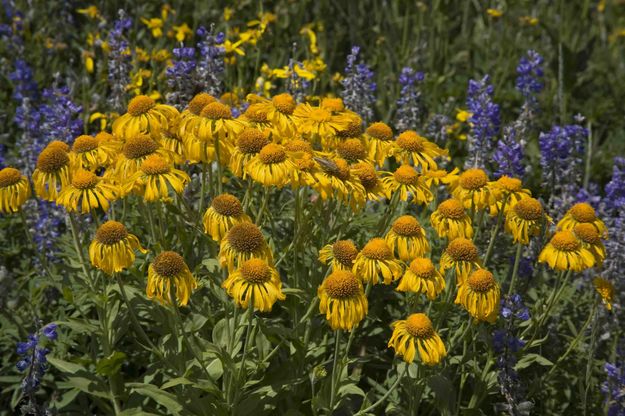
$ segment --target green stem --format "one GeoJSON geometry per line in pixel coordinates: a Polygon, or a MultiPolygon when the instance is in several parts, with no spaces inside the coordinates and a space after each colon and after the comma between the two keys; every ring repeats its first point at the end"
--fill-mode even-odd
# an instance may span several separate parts
{"type": "Polygon", "coordinates": [[[379,400],[363,410],[360,410],[355,416],[368,413],[377,407],[384,402],[397,387],[401,381],[404,377],[408,367],[408,365],[405,365],[403,371],[399,374],[397,379],[391,387],[387,391],[379,400]]]}
{"type": "Polygon", "coordinates": [[[337,390],[337,384],[338,378],[336,373],[337,371],[338,357],[340,350],[340,342],[341,330],[339,329],[335,331],[335,341],[334,352],[333,365],[331,377],[331,384],[330,409],[331,414],[334,408],[337,390]]]}
{"type": "Polygon", "coordinates": [[[264,214],[265,213],[268,202],[269,196],[269,187],[265,187],[264,189],[264,193],[262,203],[260,208],[258,212],[257,211],[256,222],[255,220],[257,226],[261,227],[264,214]]]}
{"type": "Polygon", "coordinates": [[[508,292],[508,295],[512,295],[516,281],[520,264],[520,262],[522,251],[522,245],[519,241],[519,243],[517,243],[517,247],[514,264],[513,268],[512,275],[508,292]]]}
{"type": "Polygon", "coordinates": [[[491,233],[489,244],[483,261],[483,266],[486,267],[488,262],[490,259],[496,238],[498,234],[500,228],[503,222],[504,216],[505,218],[504,212],[509,196],[504,200],[504,201],[500,210],[498,216],[497,222],[495,227],[491,233]]]}
{"type": "Polygon", "coordinates": [[[253,296],[251,296],[248,307],[248,321],[246,331],[244,346],[241,363],[236,379],[236,387],[234,403],[240,395],[240,391],[238,387],[242,385],[241,383],[242,379],[245,369],[246,360],[249,352],[251,337],[252,330],[252,326],[254,322],[255,315],[254,314],[254,307],[253,296]]]}
{"type": "Polygon", "coordinates": [[[207,164],[206,163],[202,163],[201,183],[200,192],[200,197],[198,207],[198,214],[200,218],[201,219],[203,215],[204,206],[204,202],[206,191],[207,164]]]}

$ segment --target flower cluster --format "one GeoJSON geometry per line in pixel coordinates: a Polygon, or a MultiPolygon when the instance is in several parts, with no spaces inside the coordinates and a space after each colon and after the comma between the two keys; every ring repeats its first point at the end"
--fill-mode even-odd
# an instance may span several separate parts
{"type": "Polygon", "coordinates": [[[606,374],[606,381],[601,386],[601,390],[604,395],[608,408],[608,416],[621,416],[625,415],[625,366],[621,360],[613,363],[605,363],[604,370],[606,374]]]}
{"type": "Polygon", "coordinates": [[[500,133],[500,109],[498,104],[494,103],[492,98],[494,89],[490,82],[490,77],[486,74],[481,80],[470,80],[467,92],[467,108],[471,114],[469,121],[471,124],[471,133],[469,141],[469,156],[465,164],[468,167],[484,166],[492,151],[495,137],[500,133]]]}
{"type": "Polygon", "coordinates": [[[345,77],[341,82],[343,89],[341,95],[346,107],[351,110],[356,111],[360,114],[365,122],[369,122],[373,120],[374,114],[375,94],[377,86],[373,79],[375,74],[365,62],[359,61],[360,47],[356,46],[351,48],[351,52],[347,57],[347,64],[345,68],[345,77]]]}
{"type": "Polygon", "coordinates": [[[132,25],[132,19],[128,17],[124,9],[118,10],[118,18],[113,23],[113,27],[110,31],[107,38],[107,42],[109,50],[107,66],[108,68],[108,80],[111,90],[109,98],[109,102],[115,111],[122,111],[125,97],[126,87],[130,82],[131,58],[129,51],[129,44],[125,33],[129,30],[132,25]]]}
{"type": "Polygon", "coordinates": [[[516,69],[517,73],[516,86],[517,90],[523,95],[525,101],[525,105],[534,108],[538,105],[536,95],[541,92],[544,86],[542,81],[543,73],[542,65],[544,61],[543,57],[535,51],[529,50],[526,55],[521,58],[516,69]]]}
{"type": "Polygon", "coordinates": [[[397,111],[395,117],[395,126],[400,130],[415,129],[424,116],[424,110],[420,92],[418,86],[425,80],[425,74],[410,67],[404,67],[401,72],[399,78],[399,83],[401,87],[399,99],[397,101],[397,111]]]}
{"type": "Polygon", "coordinates": [[[47,355],[51,350],[41,345],[43,340],[52,341],[56,340],[58,336],[57,331],[57,324],[51,323],[43,327],[33,334],[29,334],[27,342],[18,342],[16,350],[17,354],[21,357],[16,366],[19,371],[26,374],[22,382],[22,390],[24,394],[32,399],[35,392],[36,392],[47,369],[47,355]]]}

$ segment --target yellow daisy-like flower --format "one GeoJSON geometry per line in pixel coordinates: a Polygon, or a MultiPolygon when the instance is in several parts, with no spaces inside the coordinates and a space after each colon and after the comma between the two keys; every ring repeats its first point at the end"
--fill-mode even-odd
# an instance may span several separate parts
{"type": "Polygon", "coordinates": [[[105,176],[111,176],[120,182],[126,182],[127,178],[133,175],[140,170],[142,163],[151,155],[157,154],[169,161],[173,160],[170,153],[148,135],[141,134],[127,139],[124,145],[113,170],[107,170],[105,176]]]}
{"type": "Polygon", "coordinates": [[[363,162],[367,162],[368,153],[367,149],[361,139],[347,139],[347,140],[339,142],[336,147],[336,151],[339,157],[344,159],[351,164],[356,163],[363,162]]]}
{"type": "Polygon", "coordinates": [[[244,212],[241,204],[238,198],[230,194],[222,194],[217,196],[212,200],[211,205],[204,214],[203,218],[204,230],[206,234],[210,235],[213,240],[217,241],[221,241],[228,231],[235,225],[244,222],[251,222],[251,220],[244,212]]]}
{"type": "Polygon", "coordinates": [[[575,236],[580,240],[582,247],[588,249],[594,256],[597,266],[601,266],[606,257],[606,250],[599,233],[596,227],[590,223],[578,223],[573,229],[575,236]]]}
{"type": "Polygon", "coordinates": [[[383,283],[388,285],[397,280],[401,277],[403,270],[403,266],[401,262],[393,257],[393,252],[384,239],[380,238],[372,238],[364,247],[356,257],[352,271],[359,278],[365,282],[375,284],[380,283],[380,277],[382,277],[383,283]]]}
{"type": "Polygon", "coordinates": [[[318,296],[320,300],[320,313],[325,314],[327,320],[333,330],[341,330],[351,331],[366,315],[368,311],[368,302],[363,289],[362,283],[352,272],[345,270],[334,270],[322,283],[318,289],[318,296]]]}
{"type": "Polygon", "coordinates": [[[364,188],[354,175],[346,160],[339,158],[329,159],[316,157],[314,160],[320,163],[322,169],[317,177],[318,181],[313,186],[324,200],[336,196],[339,200],[349,203],[350,207],[355,211],[363,206],[365,202],[365,192],[364,188]]]}
{"type": "Polygon", "coordinates": [[[429,258],[416,257],[412,260],[409,266],[406,270],[396,290],[403,292],[413,292],[426,294],[429,300],[433,300],[445,289],[446,285],[445,280],[429,258]]]}
{"type": "Polygon", "coordinates": [[[335,135],[337,131],[341,130],[347,127],[350,121],[350,117],[340,114],[334,115],[329,111],[321,107],[313,107],[306,103],[303,103],[298,105],[293,114],[297,129],[302,134],[309,135],[314,138],[317,137],[321,138],[329,136],[335,135]]]}
{"type": "Polygon", "coordinates": [[[138,95],[129,102],[126,114],[122,115],[113,122],[112,129],[114,135],[126,139],[141,134],[152,134],[157,136],[160,130],[168,130],[170,122],[177,119],[179,113],[176,108],[168,105],[158,104],[150,97],[143,95],[138,95]]]}
{"type": "Polygon", "coordinates": [[[106,167],[115,161],[115,149],[105,142],[102,142],[95,137],[87,135],[80,135],[75,139],[69,155],[73,167],[94,170],[99,167],[106,167]]]}
{"type": "Polygon", "coordinates": [[[259,153],[250,160],[245,167],[245,171],[255,181],[260,183],[265,186],[272,186],[281,187],[289,184],[292,177],[295,166],[291,160],[287,157],[287,153],[283,146],[273,143],[269,143],[263,146],[259,153]]]}
{"type": "Polygon", "coordinates": [[[168,130],[161,130],[160,137],[158,141],[162,146],[165,149],[169,152],[174,163],[179,164],[183,163],[186,157],[183,140],[178,136],[177,131],[178,131],[177,124],[168,130]]]}
{"type": "Polygon", "coordinates": [[[451,198],[440,203],[435,211],[430,216],[431,223],[439,237],[453,240],[459,237],[471,239],[473,236],[473,230],[471,220],[465,211],[463,204],[456,199],[451,198]]]}
{"type": "Polygon", "coordinates": [[[506,213],[509,208],[524,198],[531,197],[531,193],[529,190],[522,187],[522,183],[521,179],[509,177],[504,175],[494,182],[490,182],[489,186],[492,191],[496,201],[489,209],[490,214],[494,216],[498,214],[505,201],[504,213],[506,213]]]}
{"type": "Polygon", "coordinates": [[[361,162],[356,164],[352,165],[352,169],[364,188],[366,200],[371,201],[379,201],[385,198],[389,198],[388,191],[385,185],[380,179],[376,170],[369,162],[361,162]]]}
{"type": "Polygon", "coordinates": [[[129,193],[133,188],[143,195],[145,201],[150,202],[160,200],[169,201],[170,189],[173,189],[175,193],[180,194],[183,192],[186,184],[191,180],[186,172],[173,168],[170,162],[157,154],[154,154],[147,157],[142,163],[139,170],[134,174],[128,178],[124,187],[124,193],[129,193]]]}
{"type": "Polygon", "coordinates": [[[430,251],[430,245],[426,238],[425,232],[415,217],[408,215],[404,215],[395,220],[385,238],[386,242],[393,253],[397,253],[400,260],[407,262],[417,257],[421,257],[426,253],[430,251]]]}
{"type": "Polygon", "coordinates": [[[358,250],[354,243],[350,240],[340,240],[332,244],[325,245],[319,252],[319,261],[326,265],[330,260],[332,269],[333,270],[352,270],[354,262],[358,254],[358,250]]]}
{"type": "Polygon", "coordinates": [[[203,107],[200,113],[200,118],[197,122],[194,129],[194,135],[199,139],[206,142],[212,142],[220,139],[223,140],[228,137],[230,141],[233,140],[233,136],[240,133],[245,127],[242,121],[233,118],[231,110],[229,106],[216,101],[210,103],[203,107]]]}
{"type": "Polygon", "coordinates": [[[28,179],[16,169],[11,167],[6,167],[0,171],[0,213],[7,214],[18,212],[27,199],[30,197],[31,193],[30,185],[28,179]]]}
{"type": "Polygon", "coordinates": [[[545,220],[549,221],[549,219],[545,214],[541,203],[537,200],[531,197],[527,197],[515,203],[512,206],[507,212],[505,226],[506,231],[512,235],[515,243],[519,243],[525,245],[529,244],[530,237],[540,235],[541,228],[545,220]]]}
{"type": "Polygon", "coordinates": [[[602,237],[603,238],[607,238],[607,229],[603,221],[597,217],[594,208],[589,204],[585,202],[574,204],[571,208],[570,208],[562,219],[557,223],[557,228],[563,230],[572,230],[578,223],[589,223],[595,226],[602,237]]]}
{"type": "MultiPolygon", "coordinates": [[[[364,140],[363,133],[362,119],[356,114],[351,112],[347,114],[349,118],[349,122],[346,127],[341,130],[337,131],[335,135],[322,138],[322,148],[328,151],[336,149],[341,142],[351,139],[355,139],[364,140]]],[[[368,145],[365,143],[368,153],[368,145]]]]}
{"type": "Polygon", "coordinates": [[[413,167],[409,165],[399,166],[393,174],[387,173],[388,176],[384,177],[382,181],[387,188],[390,194],[397,192],[399,192],[399,199],[407,202],[412,195],[412,202],[419,204],[427,204],[432,201],[433,195],[429,188],[424,184],[419,175],[413,167]]]}
{"type": "MultiPolygon", "coordinates": [[[[259,103],[254,103],[256,104],[251,104],[239,118],[241,120],[245,122],[252,128],[263,130],[268,129],[272,129],[273,127],[271,120],[269,118],[268,114],[264,105],[259,103]]],[[[279,130],[276,130],[277,135],[280,136],[279,130]]]]}
{"type": "Polygon", "coordinates": [[[456,183],[452,185],[453,188],[452,195],[464,203],[465,208],[472,208],[479,210],[494,205],[496,201],[495,195],[493,194],[488,185],[489,181],[485,171],[481,169],[473,168],[462,173],[456,183]]]}
{"type": "Polygon", "coordinates": [[[437,164],[434,159],[437,157],[448,157],[448,151],[439,147],[426,139],[413,130],[407,130],[399,135],[391,148],[390,153],[396,159],[398,163],[404,164],[408,164],[412,163],[415,167],[420,167],[423,172],[437,169],[437,164]]]}
{"type": "Polygon", "coordinates": [[[55,201],[61,189],[67,186],[70,182],[70,159],[68,153],[57,147],[45,148],[40,154],[37,160],[37,164],[32,176],[33,183],[36,195],[40,198],[49,201],[55,201]]]}
{"type": "Polygon", "coordinates": [[[389,151],[393,144],[393,131],[388,125],[382,122],[374,122],[365,130],[365,138],[369,153],[368,159],[373,160],[376,164],[379,167],[383,166],[385,160],[389,153],[389,151]]]}
{"type": "Polygon", "coordinates": [[[492,273],[485,269],[478,269],[471,274],[464,283],[459,286],[455,303],[463,306],[469,313],[474,318],[478,320],[493,323],[497,320],[500,306],[500,288],[492,273]]]}
{"type": "Polygon", "coordinates": [[[191,99],[187,107],[181,114],[177,129],[178,135],[186,145],[187,140],[189,140],[189,136],[193,136],[195,127],[201,118],[200,114],[203,108],[209,104],[218,101],[216,98],[206,93],[199,93],[191,99]]]}
{"type": "Polygon", "coordinates": [[[612,303],[614,300],[614,295],[615,289],[612,283],[606,279],[599,277],[595,277],[593,280],[593,284],[597,292],[600,296],[604,305],[605,305],[607,310],[610,311],[612,310],[612,303]]]}
{"type": "Polygon", "coordinates": [[[236,138],[235,145],[231,151],[229,166],[234,175],[240,177],[244,177],[245,171],[244,172],[245,167],[250,161],[250,160],[260,152],[264,146],[270,143],[269,136],[259,129],[246,127],[236,138]]]}
{"type": "Polygon", "coordinates": [[[247,260],[254,258],[258,258],[266,260],[270,265],[273,261],[273,257],[270,249],[266,242],[262,233],[256,225],[250,222],[241,222],[232,226],[221,241],[219,255],[219,260],[222,267],[227,267],[230,273],[242,265],[247,260]]]}
{"type": "Polygon", "coordinates": [[[82,170],[77,170],[73,175],[71,183],[66,187],[62,189],[56,201],[57,205],[62,205],[70,212],[77,211],[84,214],[88,213],[98,208],[102,208],[103,211],[107,211],[111,201],[117,199],[119,192],[119,188],[104,178],[98,176],[90,171],[82,170]]]}
{"type": "Polygon", "coordinates": [[[129,233],[125,226],[121,223],[114,221],[107,221],[100,226],[96,232],[95,238],[90,245],[89,250],[89,254],[92,265],[108,274],[116,273],[132,266],[135,260],[135,255],[134,250],[138,250],[145,254],[148,251],[141,247],[140,243],[137,237],[129,233]]]}
{"type": "Polygon", "coordinates": [[[178,253],[171,251],[165,251],[156,256],[152,263],[148,266],[148,278],[146,290],[146,294],[149,299],[155,298],[163,304],[172,305],[172,285],[175,292],[176,301],[178,305],[183,306],[187,305],[193,290],[197,288],[197,282],[184,260],[178,253]]]}
{"type": "Polygon", "coordinates": [[[454,183],[458,180],[458,176],[459,168],[453,168],[452,172],[448,172],[444,169],[430,169],[424,172],[423,173],[422,178],[425,184],[430,188],[432,188],[441,185],[445,185],[449,186],[450,184],[454,183]]]}
{"type": "Polygon", "coordinates": [[[268,118],[281,136],[292,137],[296,130],[293,114],[297,106],[295,99],[289,93],[283,93],[275,96],[270,100],[264,98],[253,94],[247,95],[247,100],[255,104],[260,104],[258,107],[266,112],[268,118]]]}
{"type": "Polygon", "coordinates": [[[294,164],[295,168],[292,175],[291,184],[293,188],[304,186],[328,188],[331,187],[329,181],[321,179],[321,168],[316,161],[312,151],[295,153],[291,152],[289,144],[293,142],[286,142],[285,148],[294,164]]]}
{"type": "Polygon", "coordinates": [[[321,100],[320,106],[325,109],[333,113],[342,113],[345,109],[344,103],[342,99],[337,97],[326,97],[321,100]]]}
{"type": "Polygon", "coordinates": [[[392,324],[393,329],[393,333],[387,347],[395,349],[396,355],[401,356],[406,363],[413,363],[417,351],[422,362],[428,366],[432,366],[440,363],[447,354],[446,349],[440,337],[434,328],[430,319],[423,313],[410,314],[406,320],[398,320],[392,324]]]}
{"type": "Polygon", "coordinates": [[[286,298],[281,289],[282,285],[278,271],[265,260],[256,258],[251,258],[243,263],[237,270],[229,274],[228,278],[223,282],[222,286],[233,299],[238,306],[242,308],[248,308],[250,301],[253,301],[253,307],[261,312],[270,312],[275,302],[286,298]]]}
{"type": "Polygon", "coordinates": [[[443,275],[449,269],[455,269],[456,280],[457,284],[461,285],[474,269],[481,269],[481,263],[477,248],[471,240],[462,237],[458,237],[450,242],[440,258],[440,270],[443,275]]]}
{"type": "Polygon", "coordinates": [[[564,230],[555,233],[548,244],[544,247],[539,256],[538,263],[547,263],[552,269],[561,270],[571,270],[577,272],[593,267],[595,264],[595,259],[592,252],[583,246],[572,231],[564,230]]]}
{"type": "Polygon", "coordinates": [[[48,144],[45,149],[48,149],[57,148],[67,153],[70,151],[70,146],[66,143],[58,140],[54,140],[49,143],[48,144]]]}

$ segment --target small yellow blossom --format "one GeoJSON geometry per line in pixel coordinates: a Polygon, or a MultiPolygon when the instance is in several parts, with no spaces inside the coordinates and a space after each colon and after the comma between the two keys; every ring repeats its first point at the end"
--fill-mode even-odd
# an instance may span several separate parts
{"type": "Polygon", "coordinates": [[[193,34],[193,32],[189,26],[185,23],[182,23],[184,24],[178,26],[174,25],[173,28],[174,34],[175,32],[175,37],[178,42],[183,42],[187,37],[191,37],[193,34]]]}
{"type": "Polygon", "coordinates": [[[224,21],[230,21],[231,19],[234,14],[234,10],[230,7],[225,7],[223,13],[223,14],[224,21]]]}
{"type": "Polygon", "coordinates": [[[503,14],[504,13],[500,10],[491,8],[488,8],[486,11],[487,14],[492,17],[497,18],[501,17],[503,14]]]}
{"type": "Polygon", "coordinates": [[[78,9],[77,10],[78,13],[86,16],[92,19],[99,17],[100,14],[98,9],[96,5],[91,5],[86,8],[78,9]]]}
{"type": "Polygon", "coordinates": [[[523,16],[519,18],[520,23],[525,25],[534,26],[538,25],[539,21],[539,19],[535,17],[531,16],[523,16]]]}
{"type": "Polygon", "coordinates": [[[163,35],[162,28],[164,24],[163,19],[157,18],[152,18],[148,19],[144,18],[141,18],[141,21],[151,30],[152,36],[156,38],[160,38],[163,35]]]}

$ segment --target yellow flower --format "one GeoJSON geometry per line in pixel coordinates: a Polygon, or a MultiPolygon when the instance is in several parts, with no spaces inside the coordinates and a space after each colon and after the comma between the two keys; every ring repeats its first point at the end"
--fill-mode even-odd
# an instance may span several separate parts
{"type": "Polygon", "coordinates": [[[426,253],[430,251],[430,246],[423,229],[415,217],[408,215],[404,215],[395,220],[385,238],[389,247],[393,252],[398,254],[399,259],[407,262],[417,257],[421,257],[426,253]]]}
{"type": "Polygon", "coordinates": [[[393,144],[393,131],[388,125],[382,122],[374,122],[365,130],[365,139],[369,152],[369,159],[374,161],[378,167],[383,166],[385,160],[388,155],[389,151],[393,144]]]}
{"type": "Polygon", "coordinates": [[[531,16],[521,16],[519,19],[520,23],[523,24],[530,26],[534,26],[538,25],[539,21],[539,19],[535,17],[531,16]]]}
{"type": "Polygon", "coordinates": [[[492,17],[497,18],[501,17],[503,14],[503,12],[497,9],[489,8],[486,11],[488,15],[492,17]]]}
{"type": "Polygon", "coordinates": [[[293,163],[287,156],[287,154],[283,146],[273,143],[269,143],[263,147],[257,155],[253,157],[245,167],[245,172],[255,181],[265,186],[272,186],[281,187],[289,184],[295,167],[293,163]]]}
{"type": "Polygon", "coordinates": [[[431,189],[440,185],[450,185],[458,180],[458,176],[459,168],[453,168],[452,172],[448,172],[444,169],[431,169],[423,172],[422,179],[427,186],[431,189]]]}
{"type": "Polygon", "coordinates": [[[224,59],[226,63],[232,65],[236,63],[236,56],[245,56],[244,50],[240,47],[243,43],[243,40],[240,40],[234,43],[226,39],[222,45],[221,45],[224,49],[225,55],[224,59]]]}
{"type": "Polygon", "coordinates": [[[472,116],[473,115],[471,112],[464,110],[459,109],[458,111],[457,109],[456,120],[462,123],[466,123],[472,116]]]}
{"type": "Polygon", "coordinates": [[[162,28],[164,24],[163,20],[159,18],[153,18],[147,19],[142,17],[141,20],[147,27],[149,29],[150,29],[153,37],[158,38],[162,36],[163,32],[162,33],[162,28]]]}
{"type": "Polygon", "coordinates": [[[401,356],[406,363],[412,363],[418,350],[421,361],[428,366],[432,366],[440,363],[447,354],[446,349],[440,337],[434,328],[430,319],[423,313],[410,314],[406,320],[401,320],[395,321],[392,325],[393,329],[393,333],[387,347],[395,349],[396,355],[401,356]]]}
{"type": "Polygon", "coordinates": [[[512,235],[515,243],[519,243],[525,245],[529,244],[530,237],[540,235],[541,228],[545,220],[550,221],[549,217],[545,215],[542,205],[539,201],[531,197],[527,197],[514,204],[507,212],[505,226],[506,231],[512,235]]]}
{"type": "Polygon", "coordinates": [[[293,114],[297,125],[297,128],[300,133],[309,135],[320,138],[333,135],[338,131],[347,127],[350,121],[349,117],[341,114],[334,115],[329,111],[320,107],[313,107],[306,103],[297,106],[293,114]]]}
{"type": "Polygon", "coordinates": [[[351,331],[366,315],[368,311],[368,302],[363,290],[362,282],[356,278],[352,272],[345,270],[334,270],[322,283],[318,289],[318,296],[320,300],[320,313],[325,314],[329,324],[333,330],[341,330],[351,331]]]}
{"type": "Polygon", "coordinates": [[[227,267],[229,272],[231,272],[242,265],[244,261],[254,258],[258,258],[267,260],[269,264],[273,262],[273,257],[270,249],[266,242],[262,233],[258,227],[250,222],[241,222],[232,226],[221,241],[219,255],[219,260],[222,267],[227,267]]]}
{"type": "Polygon", "coordinates": [[[251,258],[243,263],[237,270],[229,274],[228,278],[223,282],[222,286],[233,299],[238,306],[242,308],[247,308],[252,300],[254,308],[262,312],[270,312],[275,302],[286,298],[281,290],[282,284],[280,277],[276,269],[272,266],[268,264],[266,260],[255,258],[251,258]]]}
{"type": "Polygon", "coordinates": [[[234,9],[233,9],[230,7],[225,7],[223,13],[223,17],[226,22],[231,20],[231,19],[234,14],[234,9]]]}
{"type": "Polygon", "coordinates": [[[320,106],[325,109],[333,113],[333,114],[338,113],[345,111],[344,103],[342,99],[338,97],[324,97],[321,101],[320,106]]]}
{"type": "Polygon", "coordinates": [[[92,74],[94,71],[94,60],[93,53],[87,51],[83,51],[81,55],[82,55],[84,61],[85,69],[87,73],[92,74]]]}
{"type": "Polygon", "coordinates": [[[92,5],[85,8],[78,9],[76,10],[77,12],[86,16],[92,19],[99,17],[100,14],[98,9],[96,5],[92,5]]]}
{"type": "Polygon", "coordinates": [[[162,104],[158,104],[150,97],[142,95],[133,98],[128,105],[127,113],[121,116],[114,121],[112,128],[114,135],[124,139],[141,134],[152,134],[156,135],[162,130],[168,130],[170,123],[175,122],[180,113],[172,106],[162,104]]]}
{"type": "Polygon", "coordinates": [[[612,310],[612,303],[614,300],[614,295],[615,289],[612,283],[606,279],[599,277],[595,277],[593,280],[593,284],[597,292],[600,296],[604,305],[605,305],[607,310],[610,311],[612,310]]]}
{"type": "Polygon", "coordinates": [[[435,211],[430,216],[431,223],[439,237],[453,240],[459,237],[471,239],[473,236],[473,230],[470,217],[466,214],[463,204],[456,199],[449,199],[440,203],[435,211]]]}
{"type": "Polygon", "coordinates": [[[314,160],[321,165],[321,171],[317,177],[318,182],[312,185],[324,200],[335,196],[340,200],[349,204],[352,210],[356,211],[364,205],[365,199],[365,191],[360,182],[355,180],[352,170],[345,159],[338,158],[330,159],[315,157],[314,160]]]}
{"type": "Polygon", "coordinates": [[[561,270],[570,270],[578,272],[595,266],[595,259],[592,252],[583,246],[572,231],[564,230],[555,233],[548,244],[544,247],[539,256],[538,261],[540,263],[546,262],[552,269],[561,270]]]}
{"type": "Polygon", "coordinates": [[[287,93],[283,93],[275,96],[270,100],[264,98],[250,93],[246,98],[252,104],[256,103],[261,105],[257,108],[263,109],[266,113],[269,120],[273,123],[276,130],[285,137],[292,137],[296,130],[293,114],[297,106],[297,103],[291,95],[287,93]]]}
{"type": "Polygon", "coordinates": [[[317,38],[316,34],[309,25],[307,25],[301,29],[299,33],[308,37],[309,43],[309,47],[311,54],[315,55],[319,54],[319,50],[317,44],[317,38]]]}
{"type": "Polygon", "coordinates": [[[572,230],[578,223],[589,223],[594,226],[603,238],[607,238],[607,229],[603,221],[597,217],[594,208],[589,204],[585,202],[581,202],[574,205],[570,208],[562,219],[557,223],[557,228],[563,230],[572,230]]]}
{"type": "Polygon", "coordinates": [[[186,38],[187,36],[191,37],[193,35],[193,31],[191,29],[187,24],[188,23],[182,23],[184,24],[178,26],[174,25],[173,29],[175,33],[175,37],[178,42],[183,42],[186,38]]]}
{"type": "Polygon", "coordinates": [[[244,129],[244,124],[239,120],[233,118],[231,110],[229,106],[216,101],[206,104],[202,109],[200,113],[200,117],[195,126],[194,134],[201,140],[206,141],[212,141],[218,139],[224,140],[227,136],[231,140],[244,129]]]}
{"type": "Polygon", "coordinates": [[[255,156],[259,154],[264,147],[270,143],[269,136],[259,129],[247,127],[236,137],[235,145],[231,151],[229,166],[233,174],[238,177],[245,177],[245,168],[255,156]]]}
{"type": "Polygon", "coordinates": [[[326,265],[331,260],[331,266],[333,271],[340,270],[352,270],[354,262],[358,254],[358,250],[352,240],[340,240],[332,244],[325,245],[319,252],[319,261],[326,265]]]}
{"type": "Polygon", "coordinates": [[[255,103],[250,105],[239,119],[245,121],[252,128],[260,130],[269,130],[274,127],[269,119],[265,106],[259,103],[255,103]]]}
{"type": "Polygon", "coordinates": [[[446,285],[445,280],[429,258],[416,257],[412,260],[409,266],[406,270],[396,290],[403,292],[413,292],[426,294],[429,300],[433,300],[445,289],[446,285]]]}
{"type": "Polygon", "coordinates": [[[419,175],[413,167],[409,165],[403,165],[398,167],[395,172],[391,174],[387,172],[387,176],[382,179],[382,181],[387,188],[390,194],[397,192],[399,192],[399,200],[408,201],[412,195],[412,202],[416,204],[427,204],[432,201],[433,195],[429,188],[424,184],[419,175]]]}
{"type": "Polygon", "coordinates": [[[588,249],[594,256],[597,266],[601,266],[606,256],[606,250],[599,233],[592,223],[578,223],[572,230],[581,243],[582,247],[588,249]]]}
{"type": "Polygon", "coordinates": [[[500,303],[500,288],[493,276],[493,274],[485,269],[478,269],[471,274],[464,283],[459,286],[455,303],[463,306],[469,313],[474,318],[480,321],[485,321],[493,324],[498,318],[500,303]]]}
{"type": "Polygon", "coordinates": [[[477,248],[471,240],[465,238],[460,237],[451,240],[442,255],[440,261],[440,270],[443,274],[449,269],[455,269],[456,283],[459,285],[463,283],[473,270],[481,268],[481,261],[480,261],[477,248]]]}
{"type": "Polygon", "coordinates": [[[131,267],[135,260],[135,255],[134,250],[140,250],[144,255],[148,251],[142,248],[137,237],[129,233],[125,226],[121,223],[114,221],[107,221],[100,226],[96,232],[95,238],[90,245],[89,250],[89,254],[92,265],[108,274],[120,272],[125,269],[131,267]]]}
{"type": "Polygon", "coordinates": [[[379,201],[385,198],[389,198],[388,191],[386,187],[379,177],[377,172],[373,166],[366,162],[360,162],[352,166],[354,173],[358,178],[365,191],[366,200],[371,201],[379,201]]]}
{"type": "Polygon", "coordinates": [[[104,175],[113,177],[120,182],[124,182],[129,177],[134,174],[140,169],[143,162],[149,155],[157,154],[169,160],[173,160],[171,153],[165,149],[148,135],[140,134],[126,140],[119,155],[113,171],[107,171],[104,175]]]}
{"type": "Polygon", "coordinates": [[[79,169],[73,173],[72,180],[70,184],[62,189],[56,201],[58,205],[63,205],[69,212],[76,211],[80,212],[84,214],[101,207],[104,212],[108,210],[110,203],[118,197],[119,191],[118,187],[110,183],[106,179],[97,176],[93,173],[85,170],[79,169]]]}
{"type": "Polygon", "coordinates": [[[29,180],[16,169],[11,167],[6,167],[0,171],[0,213],[7,214],[18,212],[27,199],[29,198],[31,194],[29,180]]]}
{"type": "Polygon", "coordinates": [[[89,117],[89,123],[93,123],[94,122],[99,121],[99,129],[102,130],[106,129],[108,122],[109,116],[103,113],[99,112],[93,112],[89,117]]]}
{"type": "Polygon", "coordinates": [[[352,138],[339,142],[336,147],[336,151],[339,156],[344,159],[351,164],[353,163],[366,162],[368,154],[367,149],[361,139],[352,138]]]}
{"type": "Polygon", "coordinates": [[[204,230],[206,234],[210,235],[213,240],[217,241],[221,241],[228,231],[235,225],[244,222],[251,222],[251,219],[244,213],[240,201],[234,196],[230,194],[222,194],[217,196],[212,200],[211,205],[204,214],[203,219],[204,230]]]}
{"type": "Polygon", "coordinates": [[[380,238],[372,238],[364,247],[356,257],[352,271],[359,278],[365,282],[375,284],[380,283],[379,278],[382,277],[383,283],[388,285],[397,280],[401,277],[403,270],[403,266],[401,262],[393,257],[393,252],[384,239],[380,238]]]}
{"type": "Polygon", "coordinates": [[[504,175],[496,181],[489,183],[489,186],[496,200],[494,204],[490,206],[489,210],[491,215],[497,215],[505,201],[506,204],[504,209],[504,213],[507,212],[510,207],[519,201],[524,198],[531,197],[531,192],[527,189],[522,188],[522,182],[520,179],[507,176],[504,175]]]}
{"type": "Polygon", "coordinates": [[[37,160],[37,164],[32,176],[35,192],[38,197],[48,201],[55,201],[60,191],[70,183],[70,169],[68,153],[62,149],[57,147],[48,147],[41,152],[37,160]]]}
{"type": "Polygon", "coordinates": [[[157,154],[153,154],[146,157],[142,163],[138,171],[126,179],[124,186],[124,193],[127,193],[134,189],[143,195],[145,201],[150,202],[161,200],[166,201],[170,200],[169,194],[171,188],[177,195],[183,192],[186,185],[190,180],[188,174],[183,171],[173,168],[168,160],[157,154]]]}
{"type": "Polygon", "coordinates": [[[100,167],[106,167],[113,163],[115,159],[115,150],[108,142],[101,142],[95,137],[88,135],[80,135],[75,139],[69,154],[70,160],[73,167],[89,170],[94,170],[100,167]]]}
{"type": "Polygon", "coordinates": [[[476,210],[483,209],[494,204],[496,200],[494,195],[487,184],[489,184],[488,177],[482,169],[473,168],[467,170],[461,174],[458,181],[452,185],[452,192],[453,196],[463,202],[465,208],[472,208],[476,210]]]}
{"type": "Polygon", "coordinates": [[[435,144],[429,141],[412,130],[406,130],[398,136],[391,149],[390,154],[395,157],[398,163],[407,164],[411,163],[416,167],[420,167],[422,172],[437,169],[437,164],[434,159],[436,157],[448,157],[448,151],[439,147],[435,144]]]}
{"type": "Polygon", "coordinates": [[[149,299],[155,298],[159,301],[164,304],[172,305],[173,296],[172,285],[175,292],[175,297],[178,305],[183,306],[187,305],[193,290],[197,288],[197,282],[184,260],[180,255],[172,251],[164,251],[155,257],[155,258],[148,268],[148,278],[146,290],[146,294],[149,299]]]}

